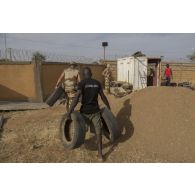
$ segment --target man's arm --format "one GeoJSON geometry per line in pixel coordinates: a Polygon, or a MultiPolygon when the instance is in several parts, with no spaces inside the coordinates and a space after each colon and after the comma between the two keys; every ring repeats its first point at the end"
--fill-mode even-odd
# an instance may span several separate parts
{"type": "Polygon", "coordinates": [[[107,98],[104,93],[102,89],[101,89],[99,93],[102,100],[105,105],[110,109],[110,106],[107,98]]]}
{"type": "Polygon", "coordinates": [[[56,87],[57,88],[59,84],[64,77],[64,73],[63,71],[59,78],[57,82],[56,87]]]}
{"type": "Polygon", "coordinates": [[[69,119],[72,112],[73,112],[79,101],[80,96],[81,94],[81,90],[77,90],[76,96],[74,98],[71,104],[68,112],[67,116],[69,119]]]}
{"type": "Polygon", "coordinates": [[[106,70],[105,68],[104,71],[102,73],[103,76],[105,76],[106,70]]]}
{"type": "Polygon", "coordinates": [[[78,72],[78,77],[77,75],[78,83],[81,81],[80,75],[80,72],[78,72]]]}

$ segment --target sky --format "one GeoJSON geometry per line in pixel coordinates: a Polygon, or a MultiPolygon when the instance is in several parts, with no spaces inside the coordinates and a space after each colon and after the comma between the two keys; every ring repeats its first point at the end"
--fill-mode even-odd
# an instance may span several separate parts
{"type": "MultiPolygon", "coordinates": [[[[195,34],[168,34],[170,33],[162,34],[158,33],[154,34],[148,33],[139,34],[129,33],[89,33],[91,34],[83,33],[67,33],[53,34],[48,33],[44,34],[36,33],[24,33],[12,34],[6,33],[7,48],[30,50],[36,51],[37,50],[46,52],[57,53],[74,56],[83,56],[93,58],[103,58],[103,49],[101,45],[102,42],[105,41],[109,44],[106,50],[106,55],[108,59],[111,58],[123,56],[128,56],[132,54],[137,51],[140,51],[150,57],[157,57],[164,56],[164,59],[169,60],[177,60],[186,59],[186,56],[194,52],[195,52],[195,34]]],[[[5,46],[4,35],[2,32],[0,35],[0,49],[4,50],[5,46]]]]}

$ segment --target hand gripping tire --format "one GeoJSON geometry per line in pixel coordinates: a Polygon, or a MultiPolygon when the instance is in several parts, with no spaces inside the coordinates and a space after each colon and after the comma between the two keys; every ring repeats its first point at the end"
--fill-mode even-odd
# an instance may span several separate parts
{"type": "Polygon", "coordinates": [[[85,122],[82,116],[79,112],[75,111],[71,114],[71,119],[67,120],[67,114],[64,115],[61,121],[60,126],[60,136],[62,141],[65,148],[70,149],[74,149],[79,147],[83,144],[85,140],[85,136],[86,132],[85,122]]]}
{"type": "Polygon", "coordinates": [[[117,121],[115,117],[109,109],[105,107],[106,108],[102,108],[101,111],[103,127],[103,134],[112,142],[113,142],[120,137],[121,133],[121,132],[118,125],[117,121]]]}

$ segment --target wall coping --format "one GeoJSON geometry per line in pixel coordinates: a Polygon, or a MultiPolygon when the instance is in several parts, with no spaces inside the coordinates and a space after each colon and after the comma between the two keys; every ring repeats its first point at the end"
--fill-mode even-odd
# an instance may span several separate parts
{"type": "MultiPolygon", "coordinates": [[[[42,65],[70,65],[70,63],[66,62],[49,62],[45,61],[47,62],[42,62],[42,65]]],[[[77,66],[81,66],[79,65],[84,66],[106,66],[103,64],[93,64],[81,63],[77,63],[76,62],[77,66]]]]}
{"type": "Polygon", "coordinates": [[[195,65],[195,62],[178,62],[174,61],[176,62],[172,61],[162,61],[161,64],[164,65],[169,64],[182,65],[195,65]]]}
{"type": "Polygon", "coordinates": [[[0,61],[0,65],[25,65],[32,64],[32,62],[30,61],[0,61]]]}

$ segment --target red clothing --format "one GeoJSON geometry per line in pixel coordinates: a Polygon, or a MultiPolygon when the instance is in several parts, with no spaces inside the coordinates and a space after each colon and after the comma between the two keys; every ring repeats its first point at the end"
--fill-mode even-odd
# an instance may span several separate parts
{"type": "Polygon", "coordinates": [[[171,68],[166,68],[165,71],[165,75],[166,77],[170,77],[172,73],[172,72],[171,68]]]}

